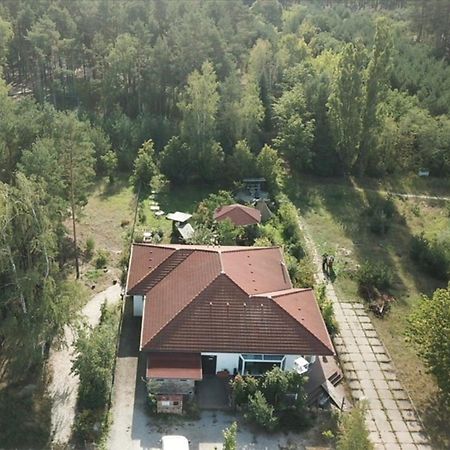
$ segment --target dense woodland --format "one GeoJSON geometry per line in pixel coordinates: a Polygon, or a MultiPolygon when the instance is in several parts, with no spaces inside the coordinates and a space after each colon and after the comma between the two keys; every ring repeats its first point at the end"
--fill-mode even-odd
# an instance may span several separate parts
{"type": "Polygon", "coordinates": [[[188,1],[140,0],[1,0],[0,5],[0,63],[3,69],[0,93],[0,370],[22,372],[41,361],[49,344],[60,337],[63,325],[74,319],[83,295],[68,273],[80,273],[77,262],[76,217],[87,200],[94,177],[130,176],[137,189],[159,173],[173,183],[205,183],[229,187],[246,176],[265,176],[272,192],[282,189],[283,177],[310,173],[320,176],[382,177],[428,169],[434,177],[450,176],[450,3],[446,0],[365,0],[297,2],[270,0],[188,1]],[[70,230],[63,225],[69,219],[73,220],[70,230]]]}

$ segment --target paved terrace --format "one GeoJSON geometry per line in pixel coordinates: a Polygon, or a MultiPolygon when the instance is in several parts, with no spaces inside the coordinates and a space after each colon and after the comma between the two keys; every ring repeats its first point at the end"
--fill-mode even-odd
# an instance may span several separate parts
{"type": "Polygon", "coordinates": [[[321,282],[326,282],[326,295],[333,303],[336,319],[339,325],[340,335],[333,340],[354,400],[366,399],[368,406],[368,411],[366,419],[371,438],[376,450],[392,449],[411,450],[427,450],[432,448],[429,443],[408,393],[403,388],[396,376],[395,369],[387,352],[362,304],[345,302],[339,300],[331,283],[327,282],[322,272],[321,259],[305,223],[300,219],[300,226],[304,234],[307,245],[316,265],[316,281],[321,282]]]}

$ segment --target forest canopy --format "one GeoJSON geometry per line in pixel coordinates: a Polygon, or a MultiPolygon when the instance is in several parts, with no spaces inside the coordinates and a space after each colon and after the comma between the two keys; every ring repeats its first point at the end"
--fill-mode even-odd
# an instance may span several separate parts
{"type": "MultiPolygon", "coordinates": [[[[291,171],[328,175],[355,174],[377,176],[428,169],[432,175],[443,176],[450,174],[450,70],[449,3],[444,0],[364,0],[297,2],[271,0],[189,1],[139,0],[119,1],[97,0],[10,0],[0,4],[0,59],[11,96],[20,100],[15,107],[35,121],[33,109],[75,110],[78,119],[89,123],[96,135],[95,170],[101,176],[116,169],[131,173],[140,146],[151,138],[155,147],[155,162],[170,180],[179,183],[190,181],[223,183],[234,181],[238,172],[222,168],[239,165],[243,140],[255,158],[266,143],[288,162],[291,171]]],[[[0,157],[3,180],[21,165],[24,151],[29,150],[37,133],[28,122],[26,140],[8,135],[11,126],[2,125],[0,157]]],[[[14,123],[14,113],[6,113],[14,123]]]]}

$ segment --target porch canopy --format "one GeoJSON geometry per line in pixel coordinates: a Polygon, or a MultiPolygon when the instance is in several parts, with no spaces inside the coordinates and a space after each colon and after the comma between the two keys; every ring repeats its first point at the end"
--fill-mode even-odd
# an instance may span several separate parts
{"type": "Polygon", "coordinates": [[[201,353],[183,353],[161,352],[150,352],[147,357],[147,366],[146,375],[148,379],[179,379],[202,380],[202,372],[201,353]]]}

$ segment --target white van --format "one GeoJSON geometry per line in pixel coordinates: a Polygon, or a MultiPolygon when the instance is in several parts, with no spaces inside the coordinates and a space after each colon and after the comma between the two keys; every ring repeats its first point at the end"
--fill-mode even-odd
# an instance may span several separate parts
{"type": "Polygon", "coordinates": [[[161,440],[162,444],[162,450],[189,450],[189,442],[187,438],[183,436],[177,435],[166,435],[168,436],[163,436],[161,440]]]}

